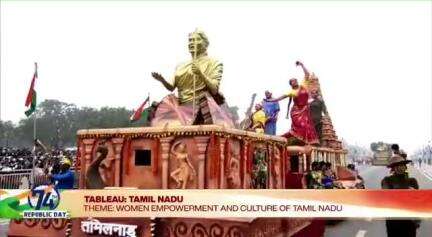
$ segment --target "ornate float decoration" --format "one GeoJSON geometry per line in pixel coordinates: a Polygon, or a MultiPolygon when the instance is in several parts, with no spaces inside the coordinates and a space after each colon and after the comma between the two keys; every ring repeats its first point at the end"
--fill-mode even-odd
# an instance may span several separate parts
{"type": "MultiPolygon", "coordinates": [[[[77,136],[78,155],[75,169],[79,172],[79,189],[123,188],[154,189],[280,189],[305,188],[304,173],[309,170],[312,161],[330,161],[335,166],[345,166],[346,154],[336,136],[329,117],[323,118],[323,146],[292,146],[284,137],[261,134],[235,128],[223,96],[218,89],[222,78],[222,63],[207,56],[208,39],[202,31],[195,31],[189,35],[189,49],[193,59],[179,66],[174,76],[174,84],[169,84],[159,73],[153,73],[153,77],[160,82],[170,91],[177,89],[179,96],[170,95],[164,98],[158,105],[150,127],[117,128],[107,129],[87,129],[78,131],[77,136]]],[[[312,220],[287,218],[250,218],[228,219],[161,218],[151,219],[147,218],[129,219],[113,218],[107,219],[99,218],[100,223],[113,223],[119,225],[136,225],[137,236],[143,237],[158,236],[264,236],[322,236],[324,226],[312,220]]],[[[9,236],[35,236],[41,233],[48,237],[61,236],[89,236],[80,228],[87,219],[73,219],[70,225],[62,222],[41,223],[37,221],[11,222],[9,236]]],[[[318,79],[314,78],[310,83],[309,88],[320,89],[318,79]]]]}

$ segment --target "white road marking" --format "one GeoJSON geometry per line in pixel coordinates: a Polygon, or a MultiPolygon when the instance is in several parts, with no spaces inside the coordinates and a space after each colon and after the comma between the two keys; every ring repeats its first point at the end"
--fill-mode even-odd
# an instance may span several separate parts
{"type": "Polygon", "coordinates": [[[426,169],[422,169],[418,168],[416,169],[428,179],[432,181],[432,174],[426,171],[426,169]]]}
{"type": "Polygon", "coordinates": [[[9,224],[10,220],[8,219],[1,218],[0,221],[0,225],[9,224]]]}
{"type": "Polygon", "coordinates": [[[365,237],[365,236],[367,232],[366,230],[359,230],[355,236],[356,237],[365,237]]]}
{"type": "Polygon", "coordinates": [[[425,171],[422,172],[425,177],[432,181],[432,177],[431,174],[430,174],[425,171]]]}

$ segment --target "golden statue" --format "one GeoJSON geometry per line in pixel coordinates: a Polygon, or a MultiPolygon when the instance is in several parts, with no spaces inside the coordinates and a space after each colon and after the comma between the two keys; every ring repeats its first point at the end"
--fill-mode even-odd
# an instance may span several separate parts
{"type": "Polygon", "coordinates": [[[193,178],[196,174],[194,167],[192,165],[189,160],[189,156],[187,152],[187,149],[185,144],[181,142],[178,142],[172,146],[171,153],[172,157],[175,157],[178,163],[177,167],[170,175],[177,183],[177,188],[187,189],[186,188],[189,180],[193,182],[193,178]]]}
{"type": "Polygon", "coordinates": [[[207,51],[209,40],[203,31],[197,30],[189,34],[189,41],[188,46],[192,59],[177,66],[174,77],[171,83],[166,80],[162,75],[156,72],[152,72],[152,77],[163,84],[166,89],[173,92],[176,88],[178,93],[178,99],[171,95],[165,98],[159,106],[151,126],[163,126],[166,124],[184,125],[201,124],[223,124],[230,127],[234,126],[232,118],[225,104],[225,100],[223,96],[219,91],[220,82],[222,78],[223,66],[221,62],[208,56],[207,51]]]}
{"type": "Polygon", "coordinates": [[[211,95],[217,95],[218,93],[223,67],[221,62],[207,56],[207,49],[209,42],[207,37],[203,31],[195,31],[189,35],[189,45],[188,43],[189,51],[192,56],[192,60],[181,64],[177,68],[172,83],[167,82],[159,73],[153,72],[152,75],[155,79],[159,81],[170,91],[173,91],[176,87],[178,91],[178,97],[180,104],[190,103],[193,102],[194,95],[195,93],[195,98],[203,97],[203,92],[210,92],[211,95]]]}

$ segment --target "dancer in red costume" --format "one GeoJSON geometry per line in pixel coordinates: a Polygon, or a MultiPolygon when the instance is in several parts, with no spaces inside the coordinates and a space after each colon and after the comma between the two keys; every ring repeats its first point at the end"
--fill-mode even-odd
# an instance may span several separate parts
{"type": "Polygon", "coordinates": [[[296,78],[292,78],[289,82],[292,89],[290,92],[277,98],[268,100],[266,101],[272,102],[276,102],[284,99],[289,97],[288,110],[292,101],[294,101],[294,104],[290,112],[292,122],[290,131],[282,135],[288,138],[295,138],[305,144],[319,144],[319,140],[311,119],[309,106],[308,102],[309,96],[307,86],[309,76],[309,72],[305,68],[301,62],[297,61],[295,65],[302,67],[305,73],[305,78],[299,86],[299,84],[296,78]]]}

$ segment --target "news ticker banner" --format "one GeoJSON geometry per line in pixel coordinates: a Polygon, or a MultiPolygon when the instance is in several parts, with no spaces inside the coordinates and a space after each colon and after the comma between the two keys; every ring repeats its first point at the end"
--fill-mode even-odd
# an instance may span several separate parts
{"type": "Polygon", "coordinates": [[[303,218],[313,217],[332,218],[432,218],[432,190],[274,190],[218,190],[214,189],[198,190],[180,190],[176,189],[162,190],[118,189],[90,190],[70,190],[58,191],[49,186],[40,186],[32,190],[0,190],[0,218],[36,218],[117,217],[133,218],[144,217],[222,218],[290,217],[303,218]]]}

